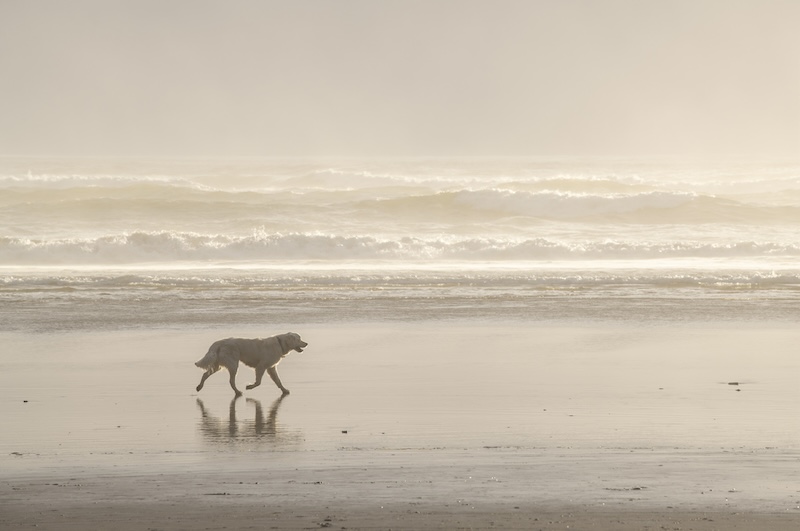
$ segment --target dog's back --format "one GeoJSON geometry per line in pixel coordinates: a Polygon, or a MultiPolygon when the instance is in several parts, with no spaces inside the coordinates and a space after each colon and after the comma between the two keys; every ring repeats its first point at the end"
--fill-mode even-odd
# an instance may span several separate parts
{"type": "Polygon", "coordinates": [[[194,364],[199,367],[206,369],[225,367],[229,369],[241,362],[251,367],[257,367],[261,365],[271,367],[280,362],[283,354],[278,341],[274,336],[263,339],[228,338],[214,342],[204,357],[194,364]]]}

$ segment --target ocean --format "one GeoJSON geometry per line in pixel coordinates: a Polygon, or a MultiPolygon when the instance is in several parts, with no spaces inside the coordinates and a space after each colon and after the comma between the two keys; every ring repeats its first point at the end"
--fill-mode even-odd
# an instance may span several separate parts
{"type": "Polygon", "coordinates": [[[737,160],[724,162],[626,159],[510,158],[146,160],[1,158],[0,163],[0,331],[38,331],[265,326],[387,321],[484,321],[525,324],[628,322],[796,322],[800,317],[800,163],[737,160]]]}
{"type": "MultiPolygon", "coordinates": [[[[0,432],[0,467],[7,477],[62,484],[109,476],[113,485],[125,478],[172,473],[215,478],[212,493],[249,481],[273,494],[296,481],[307,497],[309,484],[325,483],[328,500],[343,494],[377,503],[373,482],[398,481],[399,469],[429,480],[409,482],[408,500],[428,499],[432,487],[446,500],[457,499],[465,475],[500,478],[497,500],[583,500],[597,506],[642,498],[653,504],[794,510],[797,504],[797,349],[800,314],[800,165],[727,164],[555,159],[267,160],[218,161],[1,159],[0,182],[0,413],[14,429],[0,432]],[[284,400],[270,380],[236,400],[225,375],[215,375],[196,393],[202,371],[193,365],[222,337],[262,337],[290,331],[299,333],[310,346],[280,363],[281,380],[293,392],[284,400]],[[217,482],[222,469],[237,479],[230,484],[217,482]]],[[[253,371],[243,365],[236,376],[241,389],[252,381],[253,371]]]]}

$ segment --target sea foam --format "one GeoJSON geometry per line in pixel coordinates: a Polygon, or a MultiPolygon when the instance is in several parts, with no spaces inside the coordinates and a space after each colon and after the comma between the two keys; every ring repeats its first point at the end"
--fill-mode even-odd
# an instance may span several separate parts
{"type": "Polygon", "coordinates": [[[310,260],[346,261],[359,260],[524,260],[647,260],[669,258],[719,258],[800,257],[800,244],[790,243],[739,241],[710,242],[674,241],[641,241],[618,239],[563,241],[548,238],[514,239],[483,237],[419,237],[383,238],[372,236],[346,236],[317,233],[255,234],[245,236],[217,235],[162,231],[158,232],[137,232],[88,238],[42,240],[26,238],[0,238],[0,263],[5,265],[102,264],[132,264],[145,262],[218,261],[275,261],[310,260]]]}

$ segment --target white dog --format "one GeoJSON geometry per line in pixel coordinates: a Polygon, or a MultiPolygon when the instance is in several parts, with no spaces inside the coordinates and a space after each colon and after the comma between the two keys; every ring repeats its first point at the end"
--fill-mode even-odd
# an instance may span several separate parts
{"type": "Polygon", "coordinates": [[[206,370],[196,390],[202,390],[205,380],[223,367],[228,370],[230,377],[230,384],[237,397],[243,394],[236,388],[235,379],[239,362],[254,368],[256,379],[254,383],[246,386],[248,390],[259,386],[265,371],[282,391],[284,395],[289,394],[289,390],[284,387],[279,378],[276,367],[285,356],[293,350],[301,353],[308,344],[302,340],[298,334],[292,332],[262,339],[227,338],[213,343],[204,357],[194,364],[206,370]]]}

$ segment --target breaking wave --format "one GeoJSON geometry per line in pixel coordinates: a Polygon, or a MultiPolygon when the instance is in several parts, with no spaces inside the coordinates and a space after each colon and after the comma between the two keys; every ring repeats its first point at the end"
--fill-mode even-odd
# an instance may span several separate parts
{"type": "Polygon", "coordinates": [[[592,240],[568,242],[545,238],[521,239],[458,237],[421,237],[381,238],[373,236],[347,236],[312,233],[269,234],[258,231],[246,236],[163,231],[159,232],[137,232],[88,238],[42,240],[0,237],[0,262],[6,265],[107,264],[131,264],[152,262],[219,261],[275,261],[287,263],[298,260],[350,261],[355,260],[452,260],[475,261],[490,260],[531,261],[554,260],[645,260],[675,258],[725,258],[800,257],[800,243],[788,243],[742,241],[726,242],[592,240]]]}
{"type": "Polygon", "coordinates": [[[73,222],[80,224],[91,215],[111,214],[114,219],[128,222],[132,230],[139,229],[138,222],[146,219],[150,225],[179,229],[211,219],[228,221],[230,230],[241,231],[244,226],[254,226],[290,212],[293,220],[331,227],[345,219],[349,227],[363,224],[362,234],[376,228],[376,221],[386,221],[459,223],[471,219],[490,221],[512,217],[559,221],[647,223],[772,222],[800,222],[800,187],[793,181],[785,180],[769,190],[770,200],[755,194],[756,202],[736,193],[725,195],[702,189],[660,187],[629,179],[560,177],[520,180],[478,179],[458,181],[443,179],[425,180],[421,177],[343,175],[333,172],[319,172],[283,180],[261,180],[257,186],[234,180],[234,185],[205,182],[183,177],[132,177],[53,175],[18,177],[0,177],[0,222],[13,227],[27,220],[59,226],[73,222]],[[317,217],[323,209],[329,217],[326,221],[317,217]]]}
{"type": "Polygon", "coordinates": [[[668,258],[797,258],[800,243],[795,236],[800,225],[800,176],[796,166],[763,169],[763,174],[750,173],[755,167],[726,166],[711,174],[679,173],[672,167],[612,164],[614,171],[576,161],[505,162],[464,160],[460,161],[349,162],[336,166],[263,162],[236,166],[179,165],[172,168],[153,162],[129,173],[89,166],[80,171],[52,162],[38,174],[17,170],[0,176],[0,265],[127,264],[203,261],[278,261],[286,264],[299,260],[463,260],[470,261],[645,260],[668,258]]]}

